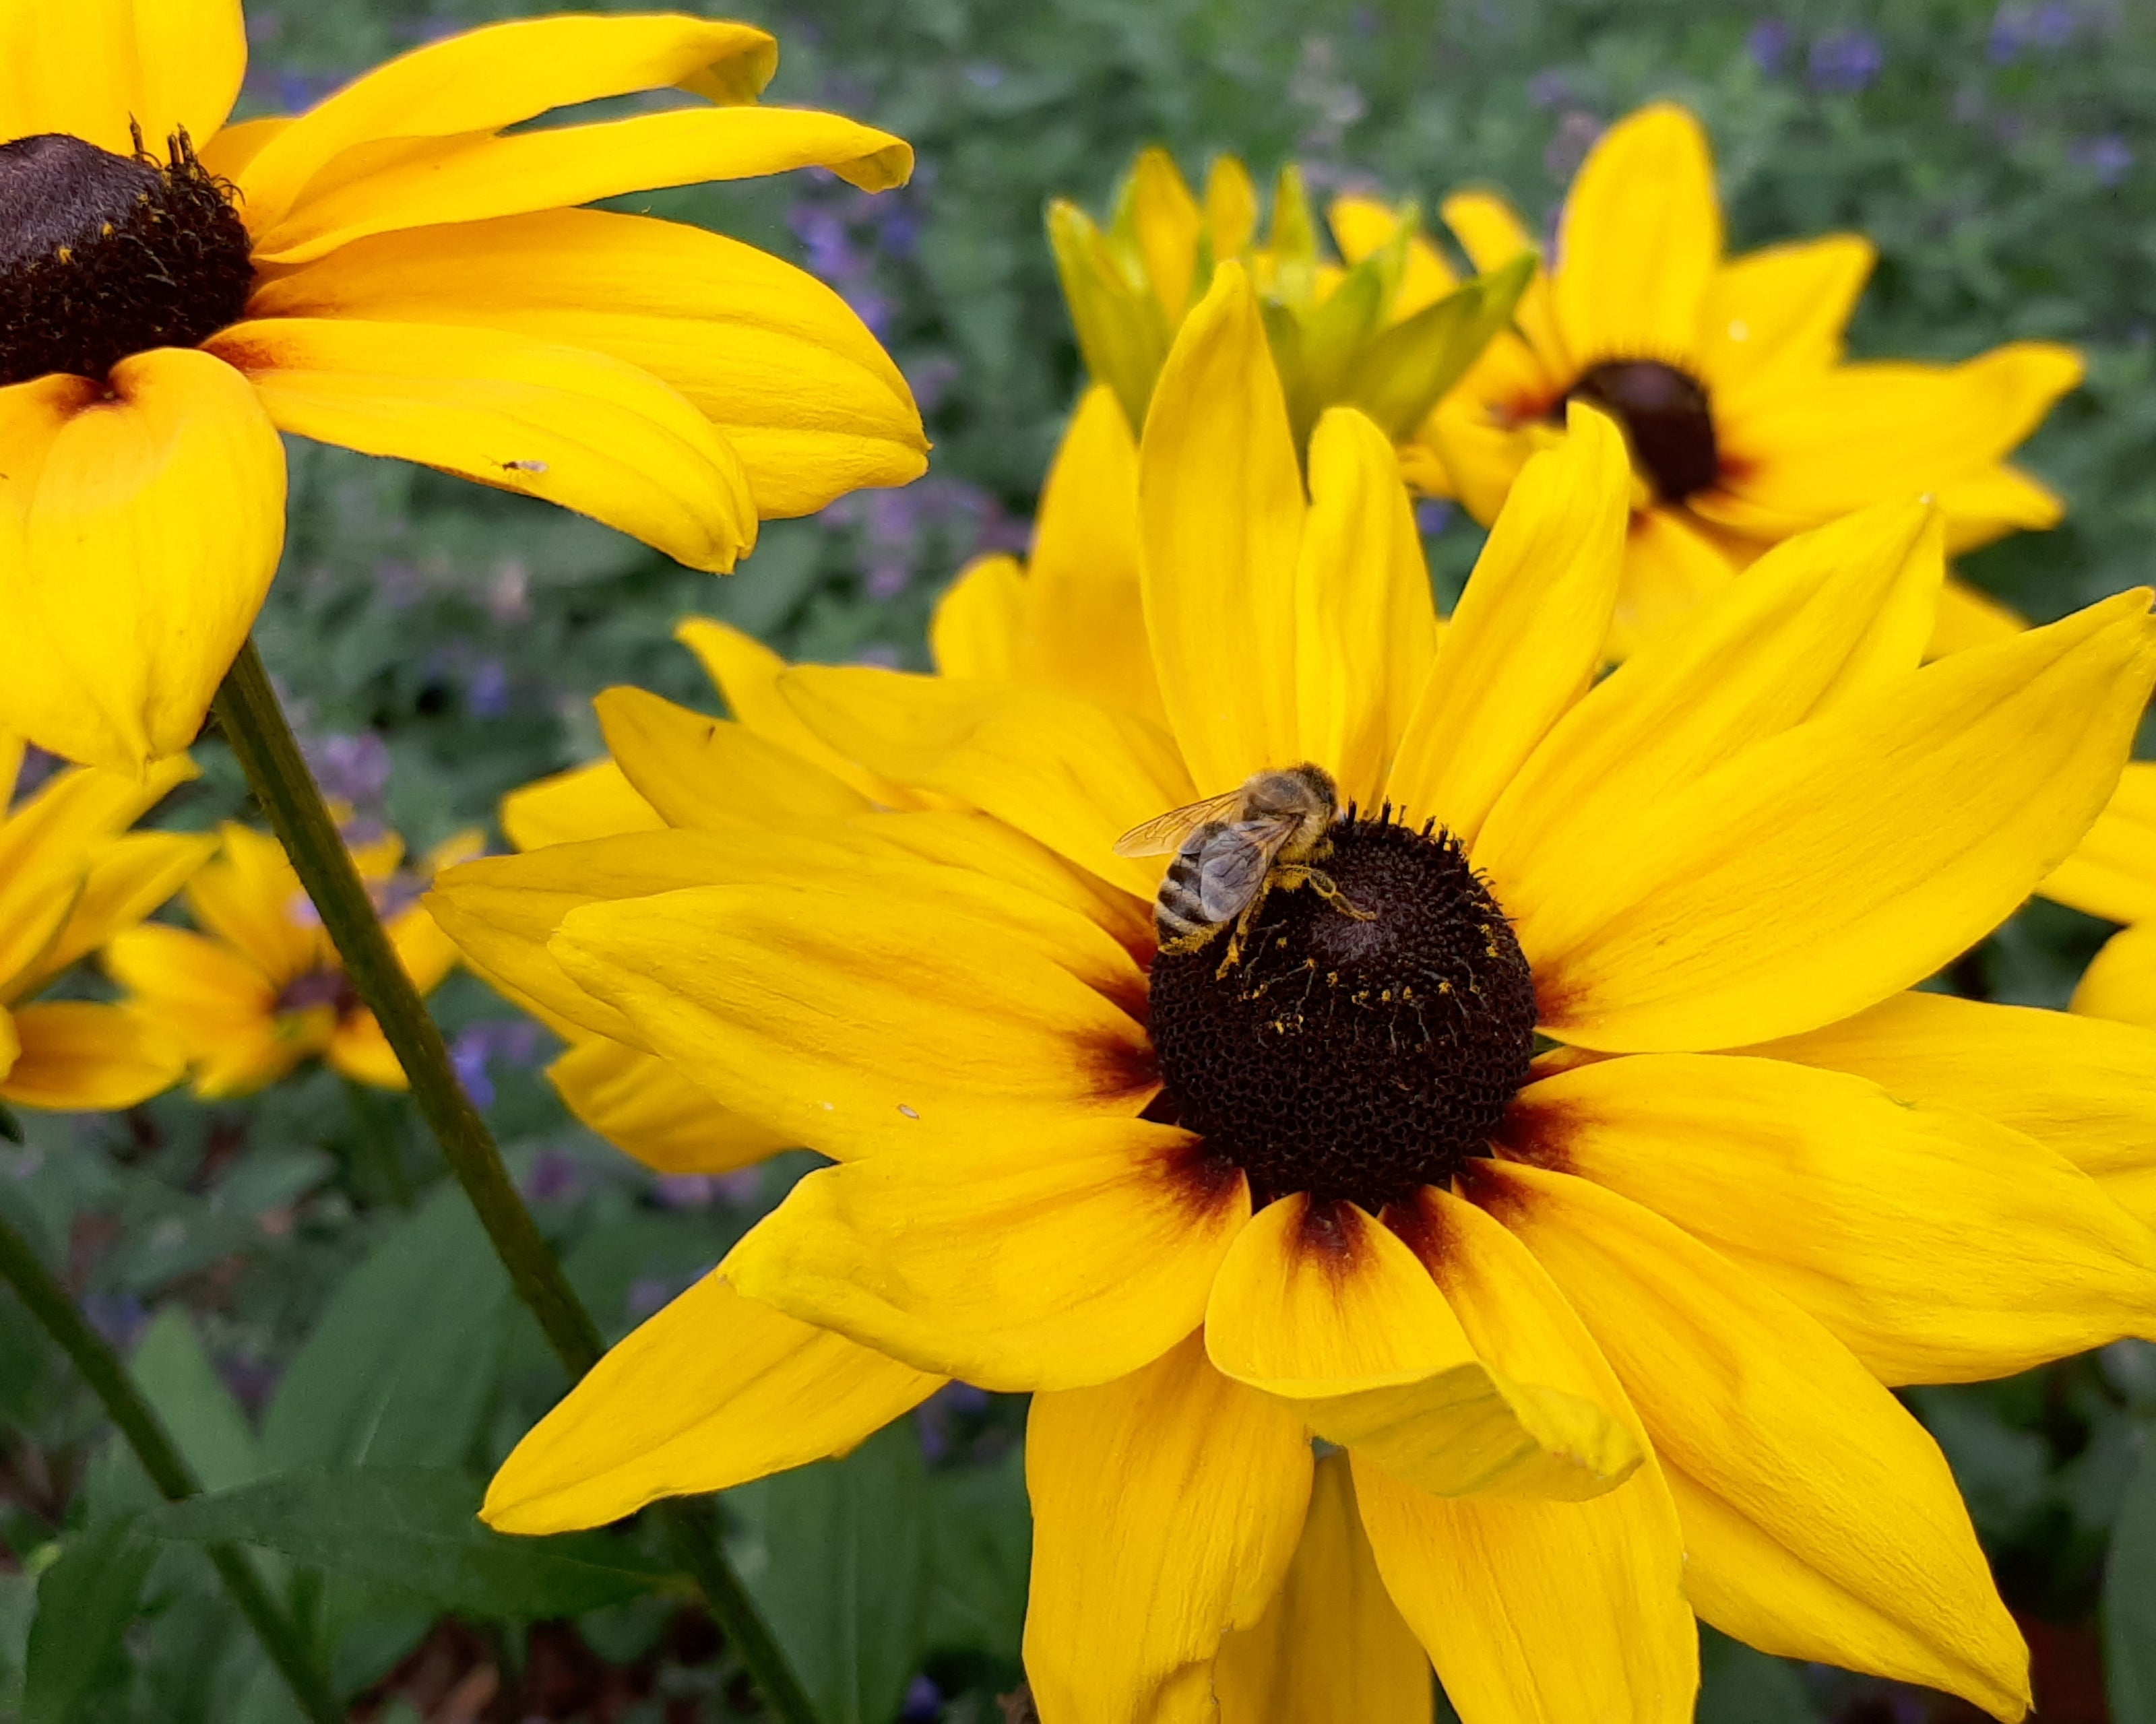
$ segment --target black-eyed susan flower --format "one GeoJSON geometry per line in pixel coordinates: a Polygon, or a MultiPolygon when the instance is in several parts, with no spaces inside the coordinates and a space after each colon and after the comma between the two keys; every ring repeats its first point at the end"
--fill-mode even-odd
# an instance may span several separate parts
{"type": "MultiPolygon", "coordinates": [[[[2057,521],[2059,498],[2006,459],[2082,373],[2073,351],[2048,343],[2015,341],[1958,365],[1843,359],[1843,331],[1875,259],[1871,243],[1853,233],[1784,244],[1727,259],[1708,141],[1697,120],[1681,107],[1657,103],[1618,123],[1592,149],[1565,199],[1551,267],[1526,287],[1513,331],[1497,338],[1430,421],[1429,441],[1450,488],[1479,520],[1492,521],[1522,464],[1561,430],[1566,403],[1584,400],[1620,420],[1632,454],[1636,490],[1615,644],[1621,649],[1727,583],[1737,570],[1784,537],[1876,502],[1930,496],[1943,515],[1951,551],[2057,521]]],[[[1444,218],[1480,268],[1493,269],[1533,249],[1521,221],[1497,196],[1466,192],[1445,201],[1444,218]]],[[[1980,595],[1954,584],[1941,607],[1946,645],[2001,631],[1980,595]]]]}
{"type": "MultiPolygon", "coordinates": [[[[136,1011],[182,1049],[197,1095],[218,1099],[249,1094],[273,1084],[309,1059],[320,1057],[344,1076],[376,1087],[403,1090],[408,1080],[372,1012],[362,1003],[283,849],[274,837],[229,822],[221,829],[222,853],[192,876],[183,900],[195,929],[148,922],[121,932],[106,943],[102,961],[136,1011]]],[[[477,852],[479,835],[467,833],[447,842],[409,873],[402,873],[403,843],[392,834],[354,847],[353,857],[403,966],[421,994],[433,991],[454,966],[457,953],[418,899],[436,870],[477,852]]]]}
{"type": "Polygon", "coordinates": [[[196,775],[184,756],[165,759],[144,775],[79,767],[63,771],[10,807],[23,753],[20,740],[0,735],[0,1101],[46,1109],[101,1110],[131,1106],[177,1082],[186,1069],[182,1049],[143,1014],[102,1001],[35,998],[80,959],[160,907],[214,851],[215,840],[198,835],[127,829],[174,787],[196,775]]]}
{"type": "Polygon", "coordinates": [[[667,1060],[723,1105],[830,1157],[706,1279],[628,1338],[517,1447],[490,1491],[492,1523],[529,1533],[605,1522],[665,1494],[712,1490],[844,1450],[952,1378],[1034,1394],[1026,1455],[1036,1535],[1025,1658],[1046,1724],[1202,1717],[1258,1690],[1327,1701],[1296,1716],[1424,1720],[1419,1645],[1466,1721],[1688,1718],[1698,1616],[1766,1650],[1933,1684],[2014,1719],[2027,1705],[2026,1661],[1940,1453],[1888,1388],[1992,1375],[2156,1325],[2156,1039],[2084,1019],[1909,991],[2005,915],[2071,849],[2111,791],[2156,667],[2147,592],[1920,670],[1943,567],[1935,516],[1907,504],[1791,539],[1697,614],[1597,682],[1620,580],[1631,480],[1618,430],[1589,408],[1521,475],[1441,641],[1389,440],[1352,410],[1322,419],[1303,474],[1255,295],[1224,265],[1164,366],[1138,459],[1144,617],[1166,723],[1042,688],[846,668],[795,668],[773,690],[827,750],[936,805],[812,813],[742,805],[698,834],[644,833],[453,870],[437,889],[478,958],[601,1031],[667,1060]],[[1324,890],[1283,881],[1245,931],[1240,955],[1158,948],[1151,915],[1160,865],[1118,856],[1117,836],[1168,809],[1301,762],[1323,767],[1351,811],[1325,833],[1324,890]]]}
{"type": "Polygon", "coordinates": [[[829,114],[753,106],[776,62],[773,38],[749,26],[670,15],[567,16],[492,26],[424,46],[363,76],[302,115],[226,124],[245,68],[245,36],[237,0],[190,0],[146,12],[121,0],[55,8],[17,0],[4,11],[10,80],[0,114],[0,721],[69,758],[126,766],[186,747],[258,609],[282,545],[285,476],[280,430],[415,461],[584,511],[695,567],[724,571],[753,545],[759,516],[806,513],[854,486],[903,483],[921,471],[926,442],[906,382],[865,327],[829,288],[752,247],[674,223],[578,207],[627,192],[821,165],[870,190],[904,179],[911,155],[896,138],[829,114]],[[523,124],[556,108],[672,86],[699,105],[551,130],[523,124]]]}
{"type": "Polygon", "coordinates": [[[1322,411],[1334,404],[1354,405],[1410,449],[1434,405],[1507,322],[1532,266],[1532,259],[1514,259],[1463,283],[1419,232],[1413,205],[1390,210],[1367,198],[1343,199],[1331,213],[1346,266],[1324,255],[1299,170],[1291,162],[1279,172],[1268,231],[1259,236],[1257,191],[1244,163],[1231,156],[1214,160],[1201,203],[1166,150],[1144,150],[1123,182],[1106,228],[1068,199],[1050,202],[1047,228],[1079,344],[1091,377],[1113,392],[1132,431],[1142,426],[1157,375],[1185,314],[1202,299],[1218,262],[1242,262],[1260,293],[1298,446],[1305,444],[1322,411]]]}

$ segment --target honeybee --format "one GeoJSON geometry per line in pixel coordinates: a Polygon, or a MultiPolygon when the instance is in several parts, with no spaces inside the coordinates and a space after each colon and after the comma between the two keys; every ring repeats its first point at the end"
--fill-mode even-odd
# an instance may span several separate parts
{"type": "Polygon", "coordinates": [[[1174,853],[1156,898],[1155,921],[1162,954],[1196,952],[1231,924],[1227,953],[1218,973],[1224,976],[1239,958],[1242,943],[1270,890],[1309,886],[1343,914],[1367,921],[1370,915],[1353,906],[1317,865],[1332,851],[1330,832],[1340,813],[1335,782],[1323,768],[1307,762],[1285,769],[1257,772],[1235,790],[1168,812],[1128,831],[1112,847],[1118,856],[1138,857],[1174,853]]]}

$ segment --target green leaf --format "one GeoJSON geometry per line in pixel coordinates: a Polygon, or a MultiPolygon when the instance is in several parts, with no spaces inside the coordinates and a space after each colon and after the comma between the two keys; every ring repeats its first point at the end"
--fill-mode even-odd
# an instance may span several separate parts
{"type": "Polygon", "coordinates": [[[1433,408],[1508,323],[1539,259],[1527,253],[1480,277],[1382,332],[1357,355],[1342,387],[1342,398],[1364,410],[1395,442],[1413,435],[1433,408]]]}
{"type": "Polygon", "coordinates": [[[141,1587],[157,1552],[157,1546],[141,1534],[139,1516],[127,1516],[102,1523],[69,1539],[58,1561],[42,1577],[27,1651],[23,1714],[23,1724],[64,1724],[76,1711],[136,1614],[141,1587]]]}
{"type": "Polygon", "coordinates": [[[242,1411],[205,1353],[187,1309],[174,1305],[162,1311],[142,1335],[131,1362],[132,1376],[206,1490],[216,1491],[249,1481],[262,1470],[255,1439],[242,1411]]]}
{"type": "Polygon", "coordinates": [[[1080,348],[1088,372],[1114,392],[1136,436],[1142,426],[1154,383],[1169,346],[1169,333],[1156,300],[1142,280],[1135,280],[1119,265],[1108,241],[1089,216],[1072,203],[1060,199],[1050,202],[1045,215],[1050,245],[1080,348]]]}
{"type": "Polygon", "coordinates": [[[917,1436],[911,1420],[902,1420],[880,1433],[845,1459],[798,1469],[730,1491],[724,1500],[742,1523],[735,1552],[743,1574],[825,1724],[891,1724],[923,1653],[928,1588],[928,1489],[917,1436]]]}
{"type": "Polygon", "coordinates": [[[1794,1665],[1762,1653],[1702,1624],[1701,1632],[1702,1684],[1697,1712],[1697,1724],[1819,1724],[1820,1716],[1794,1665]]]}
{"type": "Polygon", "coordinates": [[[403,1589],[446,1610],[487,1619],[531,1621],[575,1614],[678,1583],[670,1573],[643,1559],[618,1540],[597,1533],[526,1540],[495,1534],[476,1520],[480,1490],[462,1474],[434,1469],[369,1467],[295,1471],[172,1506],[147,1519],[145,1528],[157,1537],[196,1543],[229,1541],[267,1547],[305,1563],[403,1589]]]}
{"type": "Polygon", "coordinates": [[[1014,1446],[993,1466],[957,1468],[937,1471],[928,1480],[932,1509],[931,1592],[927,1639],[936,1651],[972,1652],[1014,1664],[1019,1660],[1028,1590],[1031,1529],[1022,1449],[1014,1446]]]}
{"type": "Polygon", "coordinates": [[[459,1188],[449,1183],[346,1277],[280,1384],[265,1419],[261,1444],[264,1468],[274,1472],[340,1464],[446,1467],[464,1460],[494,1386],[509,1288],[507,1278],[459,1188]]]}
{"type": "Polygon", "coordinates": [[[2106,1573],[2102,1612],[2107,1686],[2113,1724],[2156,1724],[2156,1440],[2146,1443],[2113,1529],[2106,1573]]]}

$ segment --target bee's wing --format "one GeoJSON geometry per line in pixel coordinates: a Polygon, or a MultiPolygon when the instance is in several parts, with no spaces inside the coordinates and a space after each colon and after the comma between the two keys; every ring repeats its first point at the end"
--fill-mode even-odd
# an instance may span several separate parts
{"type": "Polygon", "coordinates": [[[1236,823],[1211,839],[1199,854],[1198,895],[1202,916],[1209,922],[1224,921],[1240,914],[1258,894],[1276,856],[1297,824],[1291,818],[1236,823]]]}
{"type": "Polygon", "coordinates": [[[1167,812],[1129,830],[1114,843],[1114,854],[1127,858],[1172,854],[1180,849],[1188,838],[1203,824],[1231,818],[1241,807],[1244,792],[1240,788],[1167,812]]]}

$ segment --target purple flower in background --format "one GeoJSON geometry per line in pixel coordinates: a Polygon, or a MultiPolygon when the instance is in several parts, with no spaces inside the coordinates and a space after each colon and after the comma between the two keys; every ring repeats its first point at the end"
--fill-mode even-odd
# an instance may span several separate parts
{"type": "Polygon", "coordinates": [[[698,1174],[673,1174],[659,1177],[653,1187],[653,1196],[661,1207],[670,1209],[691,1209],[708,1207],[717,1195],[717,1186],[712,1176],[698,1174]]]}
{"type": "Polygon", "coordinates": [[[916,1675],[908,1687],[901,1715],[901,1724],[931,1724],[942,1715],[943,1696],[936,1684],[924,1675],[916,1675]]]}
{"type": "Polygon", "coordinates": [[[1418,531],[1424,536],[1433,536],[1443,531],[1453,517],[1455,505],[1445,499],[1425,498],[1417,500],[1414,512],[1418,531]]]}
{"type": "Polygon", "coordinates": [[[533,1203],[544,1203],[570,1201],[581,1193],[585,1183],[583,1169],[574,1157],[557,1150],[547,1149],[538,1154],[523,1184],[524,1196],[533,1203]]]}
{"type": "Polygon", "coordinates": [[[326,796],[359,808],[379,804],[391,777],[392,762],[388,747],[380,734],[368,731],[354,733],[330,732],[311,740],[303,749],[309,764],[326,796]]]}
{"type": "Polygon", "coordinates": [[[491,1106],[496,1095],[490,1067],[496,1059],[519,1068],[530,1067],[537,1059],[539,1026],[529,1019],[486,1020],[469,1026],[459,1033],[450,1045],[451,1060],[459,1077],[476,1106],[483,1109],[491,1106]]]}
{"type": "Polygon", "coordinates": [[[1786,23],[1778,18],[1767,18],[1757,23],[1747,35],[1747,50],[1759,69],[1770,76],[1780,74],[1794,45],[1793,32],[1786,23]]]}
{"type": "Polygon", "coordinates": [[[488,1067],[488,1054],[482,1040],[470,1029],[459,1034],[450,1044],[450,1058],[458,1080],[476,1107],[484,1110],[491,1106],[495,1100],[495,1091],[488,1067]]]}
{"type": "Polygon", "coordinates": [[[1553,180],[1569,182],[1605,128],[1603,121],[1597,115],[1579,109],[1565,113],[1544,153],[1544,166],[1553,180]]]}
{"type": "Polygon", "coordinates": [[[1532,104],[1539,108],[1553,108],[1561,105],[1572,96],[1571,82],[1563,70],[1557,69],[1548,69],[1536,74],[1528,82],[1526,91],[1532,104]]]}
{"type": "MultiPolygon", "coordinates": [[[[63,765],[59,757],[50,754],[34,745],[25,744],[13,787],[14,796],[18,801],[30,795],[63,765]]],[[[0,802],[0,808],[4,808],[5,802],[0,802]]]]}
{"type": "Polygon", "coordinates": [[[2071,151],[2071,159],[2092,171],[2101,186],[2108,188],[2119,185],[2134,163],[2133,152],[2123,138],[2113,134],[2076,143],[2071,151]]]}
{"type": "Polygon", "coordinates": [[[1810,79],[1814,90],[1830,94],[1856,94],[1869,87],[1882,69],[1885,55],[1876,38],[1863,29],[1851,28],[1828,33],[1815,43],[1809,56],[1810,79]]]}
{"type": "Polygon", "coordinates": [[[675,1290],[665,1280],[654,1276],[643,1276],[632,1282],[625,1296],[626,1316],[633,1321],[640,1321],[655,1313],[674,1296],[675,1290]]]}
{"type": "Polygon", "coordinates": [[[485,719],[501,717],[510,710],[509,680],[506,666],[499,660],[491,659],[480,661],[468,683],[466,697],[469,708],[474,716],[485,719]]]}

